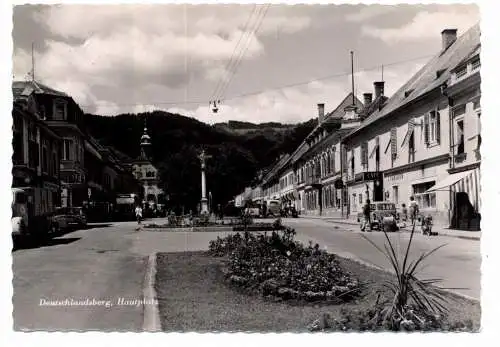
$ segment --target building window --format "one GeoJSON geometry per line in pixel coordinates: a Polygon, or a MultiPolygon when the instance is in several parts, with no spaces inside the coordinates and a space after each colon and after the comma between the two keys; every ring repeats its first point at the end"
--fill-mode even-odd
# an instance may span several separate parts
{"type": "Polygon", "coordinates": [[[42,150],[42,172],[47,173],[48,173],[49,167],[49,161],[47,147],[44,146],[42,150]]]}
{"type": "Polygon", "coordinates": [[[465,120],[461,119],[456,121],[456,137],[457,149],[456,154],[463,154],[465,151],[465,146],[464,125],[464,121],[465,120]]]}
{"type": "Polygon", "coordinates": [[[453,117],[458,117],[465,114],[466,112],[466,105],[464,104],[460,105],[459,105],[453,108],[453,117]]]}
{"type": "Polygon", "coordinates": [[[354,178],[355,172],[355,167],[354,152],[353,155],[351,158],[351,174],[352,178],[354,178]]]}
{"type": "Polygon", "coordinates": [[[55,100],[54,103],[54,120],[67,120],[67,104],[65,101],[59,100],[55,100]]]}
{"type": "Polygon", "coordinates": [[[408,147],[409,159],[409,163],[413,163],[415,160],[415,145],[414,136],[414,132],[412,132],[409,139],[408,147]]]}
{"type": "Polygon", "coordinates": [[[52,155],[52,166],[53,170],[52,174],[53,176],[57,176],[59,171],[58,168],[59,168],[59,164],[57,158],[57,154],[53,152],[52,155]]]}
{"type": "Polygon", "coordinates": [[[36,128],[34,124],[30,124],[28,128],[29,129],[28,134],[28,141],[29,163],[29,167],[33,168],[37,168],[39,165],[39,146],[37,142],[36,141],[36,128]]]}
{"type": "Polygon", "coordinates": [[[336,172],[335,163],[335,152],[334,150],[331,154],[331,169],[334,174],[336,172]]]}
{"type": "Polygon", "coordinates": [[[435,111],[431,111],[429,114],[428,129],[428,139],[427,143],[439,143],[440,141],[440,116],[439,112],[435,111]]]}
{"type": "Polygon", "coordinates": [[[73,144],[73,140],[65,139],[64,138],[63,145],[63,157],[62,155],[63,160],[72,160],[73,158],[72,152],[73,144]]]}
{"type": "Polygon", "coordinates": [[[399,203],[399,193],[398,186],[394,186],[392,187],[393,193],[393,201],[397,206],[399,203]]]}
{"type": "Polygon", "coordinates": [[[471,62],[471,70],[474,71],[480,68],[481,65],[479,56],[477,57],[473,60],[471,62]]]}
{"type": "Polygon", "coordinates": [[[419,207],[424,209],[431,208],[436,208],[436,193],[434,192],[426,193],[426,191],[435,185],[435,181],[434,181],[413,185],[413,195],[419,207]]]}
{"type": "Polygon", "coordinates": [[[363,169],[367,170],[368,168],[368,142],[366,141],[362,143],[360,148],[361,154],[360,152],[361,165],[363,169]]]}
{"type": "Polygon", "coordinates": [[[466,75],[467,73],[467,65],[464,65],[464,66],[457,70],[455,74],[457,79],[458,79],[466,75]]]}
{"type": "Polygon", "coordinates": [[[391,128],[390,132],[390,136],[391,156],[391,162],[392,166],[393,166],[397,156],[397,128],[391,128]]]}
{"type": "Polygon", "coordinates": [[[24,136],[23,121],[22,117],[18,116],[14,116],[13,121],[13,158],[12,156],[13,164],[15,165],[24,164],[24,136]]]}

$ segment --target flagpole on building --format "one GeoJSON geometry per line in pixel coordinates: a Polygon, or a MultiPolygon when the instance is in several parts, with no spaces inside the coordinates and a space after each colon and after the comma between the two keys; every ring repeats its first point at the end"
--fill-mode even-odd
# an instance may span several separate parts
{"type": "Polygon", "coordinates": [[[32,76],[32,81],[35,81],[35,67],[34,50],[34,42],[32,42],[32,53],[31,51],[32,59],[32,71],[31,78],[32,76]]]}
{"type": "Polygon", "coordinates": [[[351,58],[351,73],[352,91],[352,104],[354,107],[355,103],[355,93],[354,88],[355,90],[354,83],[354,52],[352,51],[350,52],[351,58]]]}

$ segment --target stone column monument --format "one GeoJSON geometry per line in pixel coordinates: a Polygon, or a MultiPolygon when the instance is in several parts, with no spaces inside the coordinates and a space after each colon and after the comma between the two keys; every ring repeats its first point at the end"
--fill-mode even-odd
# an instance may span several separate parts
{"type": "Polygon", "coordinates": [[[201,209],[200,213],[203,214],[207,214],[209,213],[208,208],[208,200],[206,194],[206,178],[205,173],[206,159],[212,158],[211,157],[211,156],[206,154],[204,150],[202,150],[201,155],[200,153],[199,157],[201,164],[201,189],[202,191],[201,196],[201,209]]]}

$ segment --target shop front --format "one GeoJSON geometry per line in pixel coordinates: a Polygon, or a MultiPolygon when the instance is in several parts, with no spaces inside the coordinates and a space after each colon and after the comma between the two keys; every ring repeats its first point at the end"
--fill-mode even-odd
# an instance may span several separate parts
{"type": "Polygon", "coordinates": [[[444,193],[448,193],[450,210],[449,222],[450,228],[455,229],[475,231],[480,230],[480,221],[481,217],[480,210],[480,170],[478,166],[464,171],[452,172],[446,177],[438,182],[427,190],[426,193],[431,194],[444,193]]]}
{"type": "Polygon", "coordinates": [[[430,163],[401,170],[386,170],[384,173],[384,200],[394,203],[398,212],[401,212],[404,203],[407,208],[412,196],[418,204],[420,214],[424,216],[432,216],[434,225],[448,227],[450,219],[450,195],[449,191],[437,190],[431,190],[437,183],[445,179],[448,175],[446,163],[430,163]]]}
{"type": "Polygon", "coordinates": [[[384,201],[384,181],[382,172],[363,172],[355,175],[353,180],[347,181],[347,198],[349,202],[348,206],[349,218],[356,218],[358,213],[362,212],[362,208],[368,198],[371,201],[384,201]]]}

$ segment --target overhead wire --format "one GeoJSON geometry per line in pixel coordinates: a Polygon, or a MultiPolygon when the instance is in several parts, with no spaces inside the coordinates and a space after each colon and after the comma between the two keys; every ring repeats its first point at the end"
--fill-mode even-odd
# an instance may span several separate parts
{"type": "Polygon", "coordinates": [[[217,100],[222,99],[227,91],[227,89],[231,83],[240,65],[242,60],[246,53],[253,39],[260,28],[266,15],[270,5],[268,3],[265,7],[261,7],[256,24],[251,32],[247,36],[247,40],[243,50],[240,53],[236,62],[233,66],[233,68],[229,75],[229,78],[221,90],[220,94],[217,98],[217,100]]]}
{"type": "MultiPolygon", "coordinates": [[[[275,91],[306,85],[315,82],[327,80],[351,75],[351,71],[342,72],[312,79],[305,81],[283,85],[278,87],[273,87],[251,92],[247,92],[224,98],[224,101],[228,101],[258,95],[266,92],[275,91]]],[[[95,106],[104,107],[128,106],[149,105],[199,105],[206,104],[209,100],[205,99],[201,100],[171,101],[143,102],[139,103],[110,103],[110,105],[103,105],[93,104],[81,105],[81,107],[97,107],[95,106]]],[[[385,64],[384,65],[384,69],[389,66],[395,66],[432,57],[435,55],[426,55],[385,64]]],[[[359,69],[354,72],[357,73],[369,71],[380,70],[380,63],[379,65],[366,68],[359,69]]]]}
{"type": "MultiPolygon", "coordinates": [[[[224,71],[229,71],[230,67],[233,63],[233,60],[240,44],[243,38],[246,34],[248,30],[249,26],[254,14],[258,8],[256,3],[253,7],[251,12],[247,19],[246,24],[245,22],[244,28],[234,48],[230,58],[226,66],[225,67],[224,71]]],[[[221,76],[210,98],[211,101],[216,99],[216,97],[221,87],[224,80],[224,76],[221,76]]]]}

